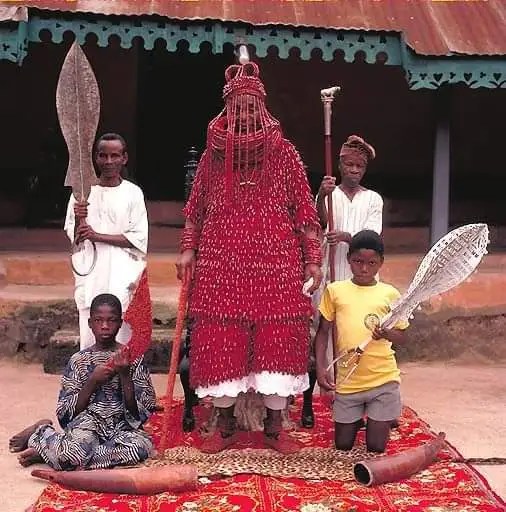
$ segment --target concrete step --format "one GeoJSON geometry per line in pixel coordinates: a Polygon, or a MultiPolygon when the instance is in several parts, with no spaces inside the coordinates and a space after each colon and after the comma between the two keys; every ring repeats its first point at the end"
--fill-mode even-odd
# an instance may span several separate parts
{"type": "MultiPolygon", "coordinates": [[[[64,358],[77,349],[78,339],[78,315],[72,295],[72,287],[58,287],[55,294],[51,287],[39,286],[23,286],[23,294],[13,292],[11,288],[18,288],[11,285],[0,290],[0,357],[18,357],[22,360],[29,361],[44,361],[49,344],[56,342],[52,337],[56,332],[61,331],[57,336],[56,341],[63,336],[62,340],[54,346],[60,349],[74,348],[64,358]],[[68,293],[63,294],[66,288],[68,293]]],[[[159,341],[166,337],[162,331],[173,328],[175,324],[178,302],[178,295],[177,290],[172,294],[163,289],[163,295],[155,287],[152,302],[152,320],[155,340],[159,341]]]]}
{"type": "MultiPolygon", "coordinates": [[[[34,252],[38,253],[53,252],[66,252],[69,248],[69,242],[62,228],[64,220],[50,228],[0,227],[0,247],[1,251],[20,252],[34,252]]],[[[430,245],[429,227],[395,227],[385,226],[383,232],[383,236],[387,254],[400,253],[425,253],[430,245]]],[[[156,223],[149,226],[149,251],[154,253],[177,252],[179,248],[179,241],[183,223],[180,218],[177,222],[179,226],[156,223]]],[[[491,242],[491,248],[497,251],[506,249],[506,226],[489,226],[491,242]]]]}
{"type": "MultiPolygon", "coordinates": [[[[13,284],[8,284],[3,286],[0,285],[0,301],[25,303],[32,302],[49,302],[69,300],[74,300],[74,288],[73,284],[51,284],[47,285],[13,284]]],[[[179,280],[172,286],[150,286],[150,293],[152,301],[155,306],[168,306],[170,310],[174,310],[178,302],[180,287],[179,280]]]]}
{"type": "MultiPolygon", "coordinates": [[[[73,299],[72,277],[68,268],[68,262],[65,254],[53,254],[51,258],[42,256],[31,258],[25,255],[6,255],[0,253],[0,267],[2,263],[5,271],[4,287],[0,286],[0,301],[41,302],[39,301],[73,299]]],[[[506,253],[487,254],[477,271],[467,281],[451,291],[433,299],[432,304],[437,310],[445,307],[456,308],[463,311],[479,309],[484,314],[489,310],[496,312],[506,310],[506,272],[506,253]]],[[[169,254],[165,255],[151,255],[148,262],[148,269],[152,301],[167,304],[173,311],[177,306],[180,284],[176,278],[174,263],[178,255],[169,254]]],[[[408,287],[421,259],[422,255],[391,255],[387,260],[380,273],[381,280],[392,284],[403,291],[408,287]]]]}
{"type": "MultiPolygon", "coordinates": [[[[0,247],[2,251],[47,253],[56,252],[67,252],[69,249],[69,241],[62,228],[60,226],[51,228],[0,227],[0,247]]],[[[180,227],[163,226],[149,225],[149,250],[153,252],[178,252],[181,229],[180,227]]]]}
{"type": "MultiPolygon", "coordinates": [[[[43,362],[44,373],[53,374],[61,374],[70,357],[75,353],[79,351],[79,334],[77,330],[67,329],[56,331],[51,337],[44,353],[43,362]]],[[[144,357],[146,363],[152,373],[167,373],[170,362],[174,329],[159,327],[153,329],[151,344],[144,357]]],[[[183,342],[186,334],[184,331],[182,340],[183,342]]]]}
{"type": "MultiPolygon", "coordinates": [[[[69,261],[69,253],[65,252],[40,253],[24,252],[0,252],[0,282],[2,274],[4,284],[23,285],[72,285],[74,281],[69,261]]],[[[153,253],[149,255],[147,264],[149,276],[149,281],[152,286],[178,286],[175,267],[179,254],[173,251],[172,253],[153,253]]]]}
{"type": "MultiPolygon", "coordinates": [[[[67,253],[49,253],[45,254],[0,252],[0,272],[3,276],[4,287],[0,289],[0,300],[46,300],[50,297],[73,298],[73,278],[69,265],[67,253]]],[[[504,293],[506,286],[506,253],[501,252],[486,255],[476,273],[465,283],[443,296],[434,300],[435,304],[463,310],[481,308],[501,308],[506,305],[506,297],[504,293]]],[[[175,263],[178,257],[178,253],[151,253],[148,258],[148,274],[153,301],[160,301],[174,307],[177,303],[180,284],[176,277],[175,263]]],[[[407,288],[423,256],[422,254],[393,254],[388,256],[380,273],[381,279],[394,285],[403,291],[407,288]]]]}

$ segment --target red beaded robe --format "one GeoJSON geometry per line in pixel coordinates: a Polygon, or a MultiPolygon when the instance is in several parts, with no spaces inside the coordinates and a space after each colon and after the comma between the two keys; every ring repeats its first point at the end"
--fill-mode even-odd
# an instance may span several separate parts
{"type": "MultiPolygon", "coordinates": [[[[198,229],[197,260],[189,302],[189,316],[194,319],[204,319],[246,323],[303,321],[303,329],[309,338],[309,320],[312,312],[310,299],[303,294],[304,260],[301,242],[304,227],[319,228],[317,213],[305,171],[299,156],[293,145],[283,137],[278,122],[264,110],[260,114],[263,130],[248,134],[248,142],[243,144],[242,153],[256,156],[243,165],[231,164],[225,147],[230,141],[230,117],[222,114],[209,124],[207,147],[201,159],[189,199],[184,210],[185,215],[198,229]]],[[[253,361],[251,366],[265,371],[293,375],[306,374],[309,343],[295,343],[290,355],[280,358],[275,353],[263,354],[261,363],[253,361]]],[[[209,352],[209,360],[197,366],[191,365],[192,386],[204,386],[224,380],[245,377],[232,369],[235,365],[233,353],[226,368],[213,365],[213,355],[209,352]]],[[[247,92],[258,93],[258,79],[247,92]]],[[[243,140],[238,135],[232,153],[237,159],[237,140],[243,140]]],[[[238,85],[244,89],[244,82],[238,85]]]]}

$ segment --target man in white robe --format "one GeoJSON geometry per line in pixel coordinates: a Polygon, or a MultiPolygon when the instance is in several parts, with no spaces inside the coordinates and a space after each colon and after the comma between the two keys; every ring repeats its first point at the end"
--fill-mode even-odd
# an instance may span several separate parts
{"type": "Polygon", "coordinates": [[[369,229],[381,234],[382,227],[383,200],[378,193],[362,186],[361,182],[366,171],[368,162],[375,157],[375,149],[358,136],[351,135],[341,148],[338,167],[341,175],[341,183],[336,187],[336,178],[331,176],[324,177],[317,197],[317,206],[321,224],[325,231],[324,277],[326,282],[330,282],[329,251],[329,245],[335,245],[334,277],[337,282],[351,278],[351,271],[347,260],[348,244],[352,237],[361,230],[369,229]],[[328,229],[328,222],[326,197],[332,193],[332,200],[334,229],[331,233],[328,229]]]}
{"type": "MultiPolygon", "coordinates": [[[[317,197],[317,208],[320,222],[325,234],[323,246],[323,263],[322,267],[323,277],[322,285],[313,295],[313,304],[317,312],[326,285],[331,281],[331,273],[329,263],[329,246],[335,246],[334,269],[334,281],[350,279],[352,275],[347,259],[348,245],[354,235],[365,229],[369,229],[381,234],[382,230],[383,199],[378,193],[362,186],[361,181],[366,171],[368,162],[375,158],[375,149],[358,136],[352,134],[343,145],[340,151],[338,168],[340,172],[341,179],[340,184],[336,187],[336,178],[332,176],[324,176],[317,197]],[[327,199],[328,194],[332,194],[332,214],[334,229],[329,232],[327,208],[327,199]]],[[[301,420],[303,426],[310,428],[314,425],[314,417],[312,407],[312,395],[316,378],[310,371],[310,387],[304,394],[304,401],[301,420]]],[[[328,355],[328,361],[334,360],[332,344],[329,342],[328,355]]],[[[313,325],[317,326],[319,321],[319,314],[316,312],[313,325]]]]}
{"type": "MultiPolygon", "coordinates": [[[[123,138],[116,134],[105,134],[96,142],[95,161],[100,174],[99,184],[93,185],[87,203],[76,202],[72,195],[69,201],[64,229],[72,243],[77,236],[81,240],[89,240],[95,243],[97,252],[96,265],[88,276],[75,275],[75,300],[79,313],[81,350],[94,344],[94,337],[88,325],[91,301],[99,294],[108,293],[115,295],[120,299],[123,309],[126,313],[146,267],[146,259],[148,240],[148,221],[143,192],[138,186],[122,178],[121,174],[128,160],[126,144],[123,138]],[[87,221],[76,228],[76,218],[83,218],[87,221]]],[[[129,323],[125,320],[117,336],[117,341],[124,344],[128,343],[132,334],[129,323]]]]}

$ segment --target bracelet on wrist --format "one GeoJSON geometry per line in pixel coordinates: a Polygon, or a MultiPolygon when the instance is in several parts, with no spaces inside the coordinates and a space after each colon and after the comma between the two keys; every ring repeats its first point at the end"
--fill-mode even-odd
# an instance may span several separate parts
{"type": "Polygon", "coordinates": [[[198,244],[199,234],[197,230],[193,227],[185,227],[182,233],[180,245],[180,252],[183,252],[187,250],[197,250],[198,244]]]}
{"type": "Polygon", "coordinates": [[[321,266],[322,262],[322,255],[321,244],[318,238],[310,238],[304,237],[302,245],[305,264],[313,264],[321,266]]]}

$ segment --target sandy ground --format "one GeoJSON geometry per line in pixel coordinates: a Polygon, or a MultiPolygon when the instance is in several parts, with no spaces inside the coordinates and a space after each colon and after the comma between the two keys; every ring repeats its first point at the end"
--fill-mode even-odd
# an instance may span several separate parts
{"type": "MultiPolygon", "coordinates": [[[[506,394],[506,366],[463,366],[406,364],[402,366],[403,372],[403,394],[405,403],[413,408],[437,431],[446,431],[449,440],[465,457],[506,457],[506,409],[503,404],[506,394]]],[[[36,420],[45,417],[52,417],[59,384],[59,377],[44,374],[40,365],[29,365],[0,360],[0,397],[4,412],[0,417],[0,494],[3,502],[0,509],[6,512],[22,512],[35,501],[44,487],[44,483],[30,477],[30,470],[19,466],[14,455],[8,452],[8,440],[10,436],[36,420]]],[[[480,470],[498,494],[506,499],[506,466],[480,466],[480,470]]],[[[154,380],[158,393],[163,394],[166,379],[165,375],[155,375],[154,380]]]]}

